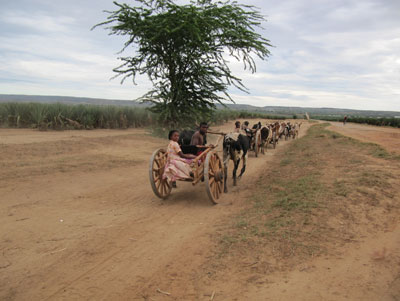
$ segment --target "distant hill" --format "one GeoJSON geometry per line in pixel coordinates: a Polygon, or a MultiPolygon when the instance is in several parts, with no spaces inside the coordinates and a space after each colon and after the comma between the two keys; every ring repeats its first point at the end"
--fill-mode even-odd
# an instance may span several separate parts
{"type": "MultiPolygon", "coordinates": [[[[384,111],[362,110],[347,109],[329,108],[322,108],[300,107],[295,107],[273,106],[267,106],[259,108],[258,107],[246,106],[246,108],[239,108],[248,111],[255,110],[260,111],[260,109],[264,112],[272,114],[284,115],[301,114],[305,114],[306,111],[310,116],[342,116],[347,115],[352,116],[375,117],[396,117],[400,116],[400,112],[392,111],[384,111]]],[[[236,106],[242,106],[240,105],[233,105],[236,106]]]]}
{"type": "MultiPolygon", "coordinates": [[[[274,106],[268,106],[260,107],[244,104],[228,104],[225,106],[232,110],[239,110],[263,112],[273,115],[302,115],[306,112],[311,116],[341,116],[345,115],[371,117],[391,117],[400,116],[400,112],[392,111],[353,110],[349,109],[325,108],[296,107],[274,106]]],[[[12,95],[0,94],[0,103],[9,102],[28,102],[51,103],[80,104],[105,105],[126,106],[133,106],[148,107],[150,104],[145,104],[134,101],[122,100],[104,99],[79,97],[57,96],[24,95],[12,95]]],[[[217,107],[223,108],[222,104],[217,107]]]]}
{"type": "Polygon", "coordinates": [[[275,106],[270,106],[258,107],[250,105],[240,104],[228,104],[227,106],[231,109],[236,110],[255,111],[259,112],[261,111],[273,115],[291,115],[298,114],[298,115],[307,113],[311,116],[340,116],[349,115],[353,116],[376,117],[391,117],[400,116],[400,112],[392,111],[383,111],[361,110],[348,109],[328,108],[295,107],[275,106]]]}

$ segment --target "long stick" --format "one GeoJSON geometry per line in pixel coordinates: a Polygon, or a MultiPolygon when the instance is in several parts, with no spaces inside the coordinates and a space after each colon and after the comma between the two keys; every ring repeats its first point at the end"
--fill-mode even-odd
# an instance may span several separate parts
{"type": "Polygon", "coordinates": [[[213,149],[212,147],[208,147],[207,149],[195,158],[194,157],[193,162],[196,162],[196,164],[198,160],[211,150],[213,149]]]}
{"type": "Polygon", "coordinates": [[[215,149],[219,144],[220,142],[223,137],[222,135],[221,138],[220,136],[217,140],[217,144],[216,142],[215,149]]]}
{"type": "Polygon", "coordinates": [[[207,131],[207,133],[211,134],[220,135],[226,135],[226,133],[218,132],[207,131]]]}

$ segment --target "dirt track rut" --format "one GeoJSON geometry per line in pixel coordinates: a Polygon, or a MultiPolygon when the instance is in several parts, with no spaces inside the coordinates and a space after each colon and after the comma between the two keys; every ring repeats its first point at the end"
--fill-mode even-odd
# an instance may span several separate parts
{"type": "MultiPolygon", "coordinates": [[[[0,130],[3,172],[0,184],[1,236],[0,297],[4,299],[143,299],[144,288],[162,275],[168,277],[168,265],[186,256],[188,250],[194,246],[198,259],[209,246],[198,244],[207,241],[207,233],[212,232],[214,222],[238,209],[237,205],[247,192],[246,188],[273,156],[278,153],[286,142],[281,142],[275,150],[268,150],[266,155],[257,159],[251,154],[245,176],[237,188],[230,187],[230,193],[223,196],[218,206],[212,206],[206,195],[204,184],[200,183],[194,187],[189,183],[180,182],[168,200],[162,201],[155,197],[150,188],[148,177],[148,161],[154,149],[166,145],[167,140],[150,137],[142,130],[110,131],[105,130],[93,131],[50,132],[46,133],[28,130],[0,130]]],[[[232,128],[230,124],[217,128],[226,131],[232,128]]]]}

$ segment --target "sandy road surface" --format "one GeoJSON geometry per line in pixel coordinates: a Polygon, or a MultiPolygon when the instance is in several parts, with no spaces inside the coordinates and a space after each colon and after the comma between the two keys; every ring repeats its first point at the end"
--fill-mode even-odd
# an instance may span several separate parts
{"type": "MultiPolygon", "coordinates": [[[[182,259],[182,270],[191,270],[190,263],[203,260],[208,248],[207,241],[208,233],[212,232],[215,221],[239,209],[238,205],[254,177],[265,168],[265,163],[282,150],[287,142],[280,143],[276,150],[269,150],[265,156],[256,159],[252,153],[245,176],[234,190],[229,184],[230,193],[223,196],[218,206],[212,206],[206,195],[204,184],[200,183],[193,188],[190,183],[180,182],[168,200],[162,201],[155,197],[150,188],[148,177],[148,164],[151,154],[156,148],[167,145],[167,141],[149,136],[142,130],[111,130],[50,132],[41,132],[30,130],[12,130],[0,129],[0,246],[0,300],[60,300],[83,299],[103,300],[144,299],[147,286],[169,279],[179,278],[179,274],[168,275],[169,265],[182,259]],[[190,262],[183,260],[190,257],[190,262]]],[[[193,300],[207,292],[191,286],[191,279],[180,279],[181,287],[186,287],[185,295],[193,300]]],[[[228,131],[233,127],[230,123],[217,129],[228,131]]],[[[302,129],[301,134],[305,132],[307,124],[302,129]]]]}
{"type": "Polygon", "coordinates": [[[399,153],[400,155],[400,129],[396,128],[388,127],[382,127],[352,123],[347,123],[344,126],[343,123],[337,122],[330,122],[331,126],[327,129],[333,130],[347,136],[366,142],[371,142],[379,144],[389,151],[399,153]]]}
{"type": "MultiPolygon", "coordinates": [[[[391,269],[381,262],[374,264],[370,262],[371,250],[378,244],[387,246],[392,250],[400,250],[398,222],[394,222],[391,230],[378,237],[366,237],[360,246],[343,250],[343,258],[319,258],[309,265],[286,274],[266,275],[269,282],[262,284],[240,282],[237,278],[227,275],[216,282],[198,282],[204,272],[201,268],[213,246],[209,238],[219,220],[239,211],[257,175],[267,168],[269,161],[276,160],[290,142],[280,142],[276,150],[269,149],[266,155],[256,159],[252,153],[245,176],[234,189],[229,181],[230,192],[222,197],[218,205],[212,206],[207,197],[204,184],[200,183],[193,188],[190,183],[180,182],[168,200],[162,201],[155,197],[148,182],[148,161],[154,149],[166,145],[167,141],[149,136],[142,130],[40,132],[28,130],[1,130],[0,137],[0,300],[210,300],[213,292],[217,292],[214,300],[361,300],[370,286],[374,293],[369,295],[371,300],[393,300],[388,296],[382,296],[376,288],[392,279],[391,269]],[[157,292],[156,288],[172,294],[170,296],[157,292]]],[[[357,125],[347,124],[345,129],[335,123],[331,128],[349,136],[381,144],[389,150],[396,150],[398,129],[372,129],[357,125]],[[392,139],[382,140],[388,134],[392,139]]],[[[230,124],[218,128],[225,131],[232,129],[230,124]]],[[[300,135],[304,134],[308,124],[303,125],[300,135]]]]}

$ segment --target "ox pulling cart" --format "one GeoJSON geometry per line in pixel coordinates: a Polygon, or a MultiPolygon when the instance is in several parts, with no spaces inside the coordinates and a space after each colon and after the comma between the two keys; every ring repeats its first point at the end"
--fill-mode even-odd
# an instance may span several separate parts
{"type": "MultiPolygon", "coordinates": [[[[223,163],[220,157],[215,150],[216,146],[212,146],[208,147],[205,147],[203,152],[192,161],[191,165],[193,177],[180,180],[178,181],[191,181],[193,186],[199,182],[204,180],[206,187],[207,194],[212,203],[217,204],[217,201],[222,193],[224,185],[224,172],[223,163]]],[[[167,198],[170,194],[172,189],[172,183],[168,179],[163,177],[165,166],[167,162],[167,154],[166,149],[161,148],[154,151],[150,161],[149,172],[150,181],[152,189],[156,196],[163,199],[167,198]]],[[[182,150],[185,154],[185,149],[183,146],[182,150]]]]}

